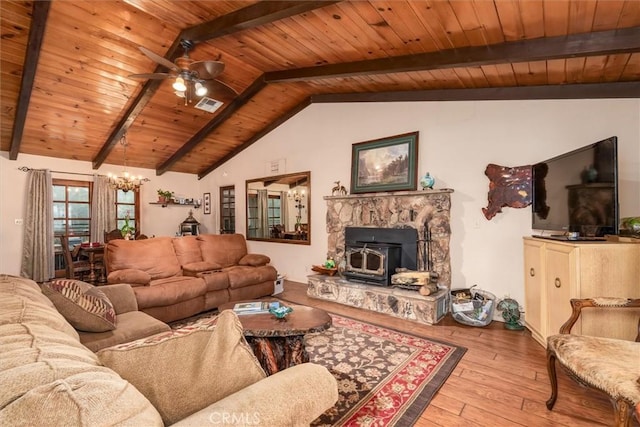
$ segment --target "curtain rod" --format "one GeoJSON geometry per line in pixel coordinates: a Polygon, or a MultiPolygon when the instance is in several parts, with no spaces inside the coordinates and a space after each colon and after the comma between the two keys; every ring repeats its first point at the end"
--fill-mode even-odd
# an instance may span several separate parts
{"type": "MultiPolygon", "coordinates": [[[[96,174],[79,173],[75,172],[71,172],[59,171],[51,170],[52,173],[58,173],[75,175],[88,176],[93,176],[96,174]]],[[[27,172],[33,170],[39,170],[37,169],[31,168],[24,166],[17,168],[23,172],[27,172]]],[[[105,176],[103,175],[97,174],[99,175],[97,176],[105,176]]],[[[45,170],[43,169],[38,169],[41,170],[45,170]]]]}

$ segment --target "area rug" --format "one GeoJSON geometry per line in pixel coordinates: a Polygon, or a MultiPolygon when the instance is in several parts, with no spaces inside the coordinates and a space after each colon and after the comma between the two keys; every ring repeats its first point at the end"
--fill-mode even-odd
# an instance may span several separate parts
{"type": "MultiPolygon", "coordinates": [[[[443,342],[424,338],[331,313],[332,327],[322,332],[305,335],[305,344],[310,356],[310,361],[325,366],[334,376],[338,382],[339,398],[337,404],[312,423],[313,426],[413,426],[438,390],[444,383],[464,354],[467,349],[443,342]]],[[[213,324],[214,313],[171,324],[172,328],[180,328],[181,332],[194,329],[206,328],[213,324]]]]}

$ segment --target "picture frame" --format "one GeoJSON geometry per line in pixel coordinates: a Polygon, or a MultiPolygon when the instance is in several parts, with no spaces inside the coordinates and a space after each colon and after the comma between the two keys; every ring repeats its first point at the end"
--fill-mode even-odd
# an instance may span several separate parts
{"type": "Polygon", "coordinates": [[[378,192],[403,191],[416,190],[418,177],[416,164],[418,152],[418,131],[352,144],[351,194],[378,192]]]}
{"type": "Polygon", "coordinates": [[[209,215],[207,214],[211,214],[211,194],[209,193],[203,193],[203,213],[209,215]]]}

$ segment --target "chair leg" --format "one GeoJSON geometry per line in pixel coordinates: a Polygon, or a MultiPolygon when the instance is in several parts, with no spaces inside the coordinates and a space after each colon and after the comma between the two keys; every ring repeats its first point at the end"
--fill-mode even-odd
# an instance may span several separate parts
{"type": "Polygon", "coordinates": [[[555,362],[556,360],[556,356],[554,352],[548,349],[547,350],[547,365],[548,375],[550,380],[551,390],[551,394],[550,398],[546,402],[546,407],[550,410],[552,410],[555,404],[557,397],[557,392],[558,384],[557,379],[555,362]]]}
{"type": "Polygon", "coordinates": [[[615,421],[614,425],[617,427],[631,427],[631,414],[630,407],[628,403],[622,399],[618,400],[613,402],[614,406],[614,413],[615,421]]]}

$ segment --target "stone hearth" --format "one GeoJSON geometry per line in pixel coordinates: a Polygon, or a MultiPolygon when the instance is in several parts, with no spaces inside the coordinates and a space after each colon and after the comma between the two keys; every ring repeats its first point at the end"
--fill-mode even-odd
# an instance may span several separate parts
{"type": "Polygon", "coordinates": [[[345,246],[345,227],[415,228],[420,239],[429,238],[430,242],[418,242],[418,269],[435,271],[439,276],[439,285],[451,288],[451,273],[449,249],[451,231],[450,227],[451,189],[431,190],[365,194],[342,196],[325,196],[327,210],[328,256],[333,257],[339,267],[343,263],[345,246]],[[430,260],[431,268],[426,265],[423,258],[430,260]],[[426,245],[428,254],[423,253],[426,245]]]}
{"type": "Polygon", "coordinates": [[[370,310],[400,318],[428,324],[436,324],[448,312],[447,290],[441,289],[429,296],[422,296],[418,292],[391,287],[374,286],[352,282],[339,278],[323,275],[308,276],[308,287],[307,294],[311,297],[327,300],[351,306],[370,310]]]}

